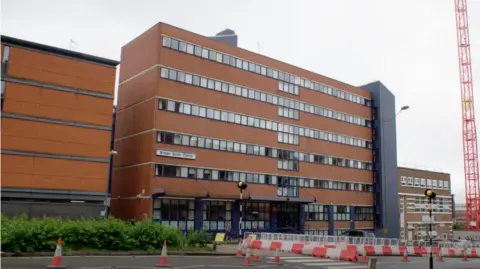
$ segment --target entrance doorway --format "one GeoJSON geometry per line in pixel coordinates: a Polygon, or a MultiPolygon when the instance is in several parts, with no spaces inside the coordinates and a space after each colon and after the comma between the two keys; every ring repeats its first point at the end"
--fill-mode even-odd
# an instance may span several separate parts
{"type": "Polygon", "coordinates": [[[297,203],[275,203],[273,204],[276,209],[276,227],[275,227],[278,232],[287,233],[296,233],[300,232],[300,218],[299,214],[300,210],[300,205],[297,203]]]}

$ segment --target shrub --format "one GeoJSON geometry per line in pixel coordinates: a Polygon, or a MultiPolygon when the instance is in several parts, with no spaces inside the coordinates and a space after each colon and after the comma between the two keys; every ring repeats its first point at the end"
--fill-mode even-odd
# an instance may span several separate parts
{"type": "Polygon", "coordinates": [[[203,247],[211,241],[210,239],[211,237],[209,234],[202,230],[198,231],[190,231],[188,234],[187,238],[187,242],[188,246],[195,247],[200,246],[198,247],[203,247]]]}
{"type": "MultiPolygon", "coordinates": [[[[187,240],[178,229],[169,228],[157,223],[149,221],[144,221],[138,222],[133,225],[118,219],[113,218],[103,219],[91,219],[63,220],[59,218],[39,218],[29,219],[24,215],[19,217],[11,218],[1,215],[1,246],[3,252],[12,252],[16,253],[23,252],[54,251],[58,238],[61,237],[64,244],[64,249],[71,249],[76,250],[87,249],[110,250],[146,250],[151,251],[161,248],[165,239],[169,247],[178,248],[184,247],[187,240]]],[[[202,232],[194,232],[189,239],[188,244],[192,246],[196,245],[200,246],[204,246],[208,240],[205,240],[206,233],[202,232]]]]}

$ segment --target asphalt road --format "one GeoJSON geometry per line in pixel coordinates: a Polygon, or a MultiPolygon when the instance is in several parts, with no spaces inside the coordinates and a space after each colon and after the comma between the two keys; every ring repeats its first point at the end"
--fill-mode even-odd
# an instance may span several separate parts
{"type": "MultiPolygon", "coordinates": [[[[101,257],[64,257],[64,265],[70,269],[107,269],[111,268],[126,269],[154,269],[158,261],[158,257],[152,256],[139,256],[113,257],[109,256],[101,257]]],[[[248,266],[241,265],[245,259],[234,257],[201,256],[169,256],[168,262],[172,269],[193,269],[197,268],[210,269],[244,268],[248,266]]],[[[323,269],[367,269],[367,265],[363,263],[354,263],[321,259],[305,256],[289,256],[280,258],[282,263],[281,269],[306,269],[310,268],[323,269]]],[[[376,269],[428,269],[428,258],[424,257],[411,257],[409,262],[401,262],[401,257],[379,257],[376,269]]],[[[47,265],[51,263],[51,258],[45,257],[36,257],[34,258],[1,258],[1,265],[2,269],[45,269],[47,265]]],[[[474,259],[464,262],[459,259],[445,258],[445,262],[441,263],[435,263],[435,269],[480,269],[480,259],[474,259]]],[[[260,262],[254,262],[253,268],[272,268],[277,266],[273,264],[273,257],[269,256],[263,256],[260,262]]]]}

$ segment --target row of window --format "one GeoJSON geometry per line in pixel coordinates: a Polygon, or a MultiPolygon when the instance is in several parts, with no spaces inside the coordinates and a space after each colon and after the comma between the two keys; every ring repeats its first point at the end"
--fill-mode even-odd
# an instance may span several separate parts
{"type": "MultiPolygon", "coordinates": [[[[407,212],[428,212],[430,207],[429,202],[427,197],[421,196],[406,196],[407,208],[407,212]]],[[[432,212],[446,213],[451,212],[452,208],[452,198],[437,197],[437,198],[432,200],[432,212]]],[[[400,206],[403,210],[404,205],[403,202],[403,196],[400,201],[400,206]]]]}
{"type": "Polygon", "coordinates": [[[335,206],[337,205],[333,206],[333,220],[336,221],[345,221],[350,220],[350,207],[348,206],[335,206]]]}
{"type": "MultiPolygon", "coordinates": [[[[173,228],[177,228],[181,230],[194,230],[195,214],[195,207],[194,200],[160,198],[156,198],[153,204],[153,220],[173,228]]],[[[202,209],[203,213],[202,224],[203,230],[210,231],[231,231],[232,207],[232,202],[228,201],[214,201],[204,200],[202,209]]],[[[244,229],[269,229],[270,215],[270,204],[251,201],[247,201],[244,206],[243,221],[244,229]]]]}
{"type": "Polygon", "coordinates": [[[373,221],[374,219],[374,211],[373,207],[355,207],[355,220],[358,221],[373,221]]]}
{"type": "Polygon", "coordinates": [[[411,177],[401,176],[401,186],[416,187],[427,187],[439,189],[449,189],[449,181],[445,180],[428,179],[422,178],[411,177]]]}
{"type": "Polygon", "coordinates": [[[165,144],[170,144],[202,148],[231,152],[253,155],[277,158],[283,160],[289,160],[306,162],[319,164],[330,165],[366,170],[372,170],[372,164],[365,162],[335,157],[300,152],[269,147],[224,140],[194,135],[190,135],[170,132],[158,131],[157,134],[157,142],[165,144]]]}
{"type": "Polygon", "coordinates": [[[169,37],[163,35],[163,46],[169,48],[196,56],[228,65],[232,67],[255,73],[261,75],[303,87],[312,90],[326,94],[362,105],[371,106],[371,101],[363,97],[320,83],[304,78],[254,63],[223,53],[218,52],[213,50],[183,41],[169,37]]]}
{"type": "Polygon", "coordinates": [[[290,134],[287,136],[278,137],[279,142],[298,145],[300,135],[301,136],[337,143],[349,145],[357,147],[367,148],[371,148],[372,142],[343,135],[330,133],[326,132],[279,122],[259,118],[236,113],[189,104],[160,98],[158,106],[159,110],[163,110],[216,120],[247,126],[275,131],[277,132],[290,134]]]}
{"type": "MultiPolygon", "coordinates": [[[[195,218],[195,205],[194,200],[159,198],[155,198],[153,204],[153,220],[164,224],[171,227],[178,228],[182,230],[193,230],[195,218]]],[[[232,211],[232,202],[228,201],[216,201],[204,200],[202,211],[203,230],[223,230],[230,231],[231,227],[232,211]]],[[[243,217],[245,229],[269,229],[271,207],[269,203],[265,203],[252,201],[247,201],[244,206],[243,217]]],[[[328,205],[313,204],[305,205],[305,221],[328,221],[328,205]]],[[[357,220],[373,220],[373,208],[369,207],[356,207],[355,212],[357,217],[357,211],[363,214],[371,214],[372,219],[370,219],[370,215],[355,219],[357,220]]],[[[346,220],[343,213],[339,213],[336,220],[346,220]]],[[[342,212],[346,212],[346,206],[338,206],[342,212]]],[[[286,213],[282,208],[278,208],[276,209],[286,213]]]]}
{"type": "Polygon", "coordinates": [[[279,196],[298,196],[298,187],[313,188],[339,190],[346,190],[364,192],[373,192],[373,186],[361,183],[357,183],[318,179],[303,178],[275,175],[222,170],[204,168],[179,166],[156,164],[155,176],[188,178],[195,179],[213,180],[237,182],[241,181],[249,183],[276,185],[280,193],[283,194],[279,196]]]}
{"type": "MultiPolygon", "coordinates": [[[[327,205],[314,204],[305,205],[305,221],[328,221],[329,206],[327,205]]],[[[374,211],[373,207],[355,207],[355,221],[374,221],[374,211]]],[[[333,206],[333,212],[334,220],[350,220],[350,207],[346,206],[333,206]]]]}
{"type": "Polygon", "coordinates": [[[298,95],[299,95],[299,86],[297,85],[292,84],[287,82],[279,81],[279,91],[280,91],[291,94],[298,95]]]}
{"type": "Polygon", "coordinates": [[[194,200],[166,199],[158,199],[158,198],[154,200],[153,207],[153,220],[161,223],[166,226],[179,229],[183,231],[186,230],[194,230],[195,211],[195,207],[194,200]]]}
{"type": "Polygon", "coordinates": [[[299,118],[299,111],[292,109],[284,107],[278,107],[278,114],[279,116],[289,118],[298,120],[299,118]]]}
{"type": "Polygon", "coordinates": [[[328,236],[328,230],[323,230],[312,228],[305,228],[304,233],[306,235],[324,236],[328,236]]]}
{"type": "Polygon", "coordinates": [[[288,170],[295,171],[299,171],[299,164],[297,160],[277,160],[277,168],[281,170],[288,170]]]}
{"type": "MultiPolygon", "coordinates": [[[[178,70],[170,68],[162,67],[161,70],[161,77],[183,83],[209,89],[242,97],[292,109],[298,114],[300,111],[334,119],[362,126],[372,127],[370,121],[360,117],[309,104],[299,101],[257,90],[248,88],[225,82],[178,70]]],[[[282,82],[279,82],[279,88],[284,89],[286,84],[282,82]]]]}
{"type": "Polygon", "coordinates": [[[305,221],[328,221],[329,210],[329,206],[327,205],[313,204],[307,204],[309,205],[305,205],[304,209],[305,215],[305,221]]]}

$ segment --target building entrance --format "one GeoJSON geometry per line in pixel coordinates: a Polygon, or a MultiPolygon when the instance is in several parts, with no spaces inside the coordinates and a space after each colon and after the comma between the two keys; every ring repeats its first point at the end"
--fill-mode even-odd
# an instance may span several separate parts
{"type": "Polygon", "coordinates": [[[276,216],[275,229],[277,232],[288,233],[296,233],[300,232],[300,204],[294,203],[273,203],[272,210],[276,211],[276,216]]]}

